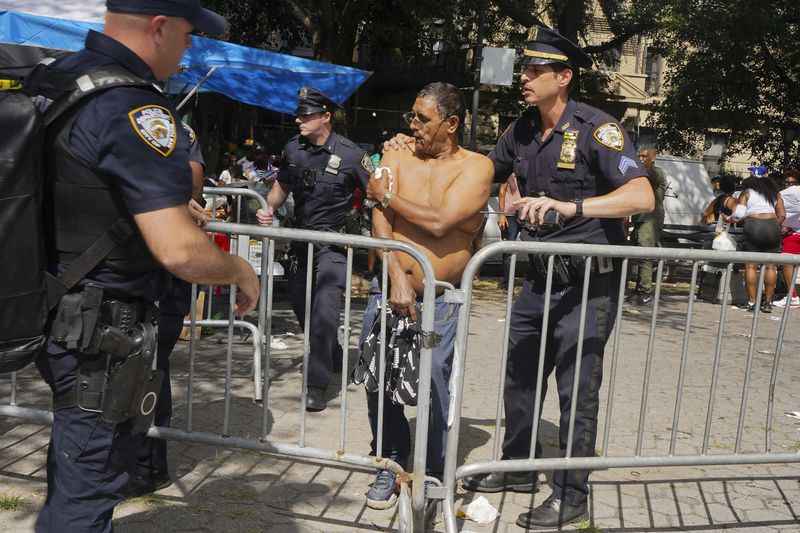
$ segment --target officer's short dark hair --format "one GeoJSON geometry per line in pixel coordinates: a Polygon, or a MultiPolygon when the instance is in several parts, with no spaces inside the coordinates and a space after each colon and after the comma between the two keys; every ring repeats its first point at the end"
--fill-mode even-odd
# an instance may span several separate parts
{"type": "Polygon", "coordinates": [[[460,90],[453,85],[445,82],[433,82],[423,87],[417,94],[417,98],[429,98],[435,102],[437,111],[442,119],[446,119],[452,116],[457,116],[459,120],[459,129],[464,124],[466,111],[466,106],[464,98],[460,90]]]}

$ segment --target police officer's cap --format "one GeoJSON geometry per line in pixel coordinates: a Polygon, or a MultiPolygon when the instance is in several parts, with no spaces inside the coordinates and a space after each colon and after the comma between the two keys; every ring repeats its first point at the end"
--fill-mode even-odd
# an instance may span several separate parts
{"type": "Polygon", "coordinates": [[[171,16],[185,18],[197,29],[208,35],[221,35],[228,29],[228,24],[225,18],[218,14],[202,7],[200,0],[106,0],[106,6],[109,11],[123,13],[171,16]]]}
{"type": "Polygon", "coordinates": [[[295,110],[295,115],[298,116],[308,115],[316,113],[332,112],[341,107],[334,101],[322,92],[311,87],[305,86],[298,91],[299,101],[298,107],[295,110]]]}
{"type": "Polygon", "coordinates": [[[522,65],[542,65],[559,63],[571,68],[589,68],[592,64],[591,58],[577,45],[554,30],[540,26],[535,26],[530,31],[529,38],[521,61],[522,65]]]}

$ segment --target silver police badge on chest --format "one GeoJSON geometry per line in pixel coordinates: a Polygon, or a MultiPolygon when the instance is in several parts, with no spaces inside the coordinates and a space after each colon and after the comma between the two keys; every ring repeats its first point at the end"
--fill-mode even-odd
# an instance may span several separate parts
{"type": "Polygon", "coordinates": [[[341,157],[335,154],[332,154],[324,171],[335,175],[338,174],[339,169],[341,162],[341,157]]]}
{"type": "Polygon", "coordinates": [[[575,166],[577,146],[577,142],[579,131],[573,129],[564,132],[560,155],[560,159],[556,168],[574,170],[575,166]]]}

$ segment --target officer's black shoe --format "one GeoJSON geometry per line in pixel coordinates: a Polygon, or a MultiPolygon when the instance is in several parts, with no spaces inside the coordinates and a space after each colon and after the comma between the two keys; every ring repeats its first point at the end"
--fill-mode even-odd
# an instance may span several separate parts
{"type": "Polygon", "coordinates": [[[475,492],[479,492],[494,493],[504,491],[524,492],[528,493],[537,491],[538,479],[538,474],[535,472],[497,472],[488,474],[479,474],[465,477],[462,481],[462,486],[467,490],[475,492]]]}
{"type": "Polygon", "coordinates": [[[325,397],[325,389],[321,387],[315,387],[309,386],[307,390],[306,403],[306,410],[312,412],[318,412],[327,408],[327,401],[325,397]]]}
{"type": "Polygon", "coordinates": [[[125,496],[127,498],[135,498],[156,492],[171,485],[172,481],[167,471],[162,473],[154,473],[148,476],[135,475],[132,477],[125,496]]]}
{"type": "Polygon", "coordinates": [[[576,506],[565,503],[560,499],[550,496],[544,503],[531,511],[520,514],[516,522],[518,526],[529,529],[539,529],[561,527],[585,517],[587,512],[587,502],[576,506]]]}

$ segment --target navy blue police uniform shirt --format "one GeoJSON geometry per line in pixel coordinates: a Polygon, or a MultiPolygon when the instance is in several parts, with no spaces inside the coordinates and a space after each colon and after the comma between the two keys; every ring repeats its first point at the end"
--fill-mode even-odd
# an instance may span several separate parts
{"type": "Polygon", "coordinates": [[[187,156],[189,162],[196,162],[200,164],[205,168],[205,163],[201,148],[194,131],[189,125],[182,121],[182,126],[188,137],[188,149],[187,156]]]}
{"type": "Polygon", "coordinates": [[[295,202],[294,220],[296,226],[306,229],[329,231],[338,231],[345,225],[345,215],[352,208],[355,188],[360,188],[365,192],[374,166],[368,154],[348,139],[332,131],[325,144],[318,146],[312,144],[302,135],[294,135],[285,146],[277,179],[280,183],[289,185],[295,202]],[[312,176],[314,181],[313,187],[307,186],[312,176]]]}
{"type": "MultiPolygon", "coordinates": [[[[90,167],[98,169],[113,187],[119,189],[126,209],[134,215],[188,203],[192,190],[191,174],[188,162],[189,139],[171,102],[155,88],[139,87],[122,87],[103,92],[91,99],[78,115],[70,133],[70,146],[74,154],[90,167]]],[[[121,43],[99,32],[89,31],[84,49],[61,60],[55,66],[71,72],[81,72],[93,67],[120,66],[148,81],[156,82],[155,75],[145,62],[121,43]]],[[[169,274],[163,269],[136,275],[115,273],[102,263],[81,282],[93,281],[99,283],[110,296],[142,299],[151,302],[160,299],[169,285],[169,274]]]]}
{"type": "MultiPolygon", "coordinates": [[[[510,125],[489,155],[495,166],[495,179],[504,181],[512,172],[516,173],[522,196],[530,196],[545,191],[554,199],[567,201],[605,195],[637,177],[644,176],[645,172],[638,161],[637,152],[619,122],[600,110],[573,100],[569,100],[557,124],[548,138],[542,142],[540,117],[534,106],[510,125]]],[[[618,243],[625,240],[619,218],[574,217],[565,222],[563,230],[541,237],[542,241],[596,244],[618,243]]],[[[521,234],[522,241],[539,239],[523,228],[521,234]]]]}

